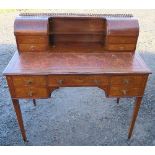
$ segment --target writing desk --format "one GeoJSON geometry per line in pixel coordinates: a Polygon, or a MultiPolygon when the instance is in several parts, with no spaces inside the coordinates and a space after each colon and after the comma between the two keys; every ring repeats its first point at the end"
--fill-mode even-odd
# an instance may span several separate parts
{"type": "Polygon", "coordinates": [[[130,138],[138,112],[141,102],[148,76],[150,72],[141,59],[138,54],[124,53],[71,53],[43,53],[41,52],[36,54],[32,52],[33,53],[21,53],[20,55],[16,52],[14,56],[8,65],[3,74],[6,75],[13,103],[15,109],[22,134],[24,140],[26,140],[26,137],[18,100],[20,98],[30,98],[34,99],[41,98],[48,98],[51,96],[51,92],[57,88],[61,87],[84,86],[96,86],[104,90],[107,97],[136,97],[136,101],[128,136],[130,138]]]}
{"type": "MultiPolygon", "coordinates": [[[[19,102],[19,99],[33,99],[35,104],[35,99],[48,98],[51,96],[52,91],[60,87],[92,86],[101,88],[105,93],[107,97],[116,97],[117,101],[122,97],[136,97],[135,105],[128,133],[128,138],[131,137],[134,126],[139,110],[149,74],[151,73],[139,55],[131,49],[131,41],[133,46],[135,46],[135,41],[137,36],[128,37],[128,35],[133,35],[136,31],[131,19],[131,23],[127,20],[130,26],[125,26],[124,32],[126,32],[126,28],[130,33],[122,33],[122,29],[117,26],[119,19],[122,26],[126,21],[119,17],[117,22],[115,23],[116,27],[112,26],[112,31],[108,32],[105,37],[106,43],[100,43],[99,40],[102,39],[98,36],[92,41],[89,36],[81,36],[81,31],[76,29],[75,37],[66,35],[64,37],[64,31],[61,30],[61,34],[63,31],[63,36],[60,37],[60,33],[57,33],[58,29],[55,29],[55,36],[41,36],[44,24],[40,24],[41,28],[34,29],[39,24],[35,21],[32,26],[33,19],[42,20],[43,17],[39,18],[34,18],[27,20],[31,17],[22,17],[19,21],[17,20],[15,24],[16,36],[18,51],[16,52],[3,73],[6,77],[8,84],[12,100],[21,132],[24,141],[27,140],[22,118],[19,102]],[[121,36],[117,36],[111,37],[111,32],[115,32],[117,27],[119,33],[120,31],[121,36]],[[46,40],[52,38],[51,45],[46,40]],[[31,34],[35,31],[38,35],[31,34]],[[74,43],[69,42],[74,38],[74,43]],[[23,27],[27,30],[28,31],[23,31],[23,27]],[[28,32],[30,36],[24,34],[28,32]],[[122,34],[125,35],[122,40],[122,34]],[[43,45],[47,46],[45,50],[43,45]],[[32,33],[28,28],[33,30],[32,33]],[[40,42],[46,43],[41,45],[40,42]],[[26,23],[22,21],[26,19],[26,23]],[[26,28],[22,25],[26,25],[26,28]],[[39,32],[41,33],[38,37],[39,32]],[[65,43],[62,41],[66,40],[65,43]],[[117,47],[124,47],[120,48],[117,47]]],[[[63,18],[59,18],[55,25],[61,29],[61,22],[66,23],[63,18]]],[[[75,20],[80,18],[75,17],[74,20],[68,21],[74,23],[76,21],[74,29],[79,21],[75,20]]],[[[46,19],[50,19],[46,17],[42,22],[48,23],[46,19]]],[[[92,32],[92,28],[96,28],[94,26],[90,26],[92,32]]],[[[69,28],[70,24],[65,27],[69,28]]],[[[98,23],[97,21],[97,27],[99,27],[98,23]]],[[[48,34],[51,34],[49,30],[48,34]]]]}

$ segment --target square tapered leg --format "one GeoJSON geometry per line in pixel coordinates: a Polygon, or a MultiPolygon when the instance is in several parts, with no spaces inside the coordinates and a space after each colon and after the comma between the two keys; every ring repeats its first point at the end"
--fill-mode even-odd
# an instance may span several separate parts
{"type": "Polygon", "coordinates": [[[19,100],[17,99],[12,99],[13,104],[15,112],[16,112],[16,115],[18,122],[21,132],[23,140],[26,142],[27,140],[25,129],[24,127],[22,115],[19,103],[19,100]]]}
{"type": "Polygon", "coordinates": [[[137,118],[141,103],[142,99],[142,97],[137,97],[136,99],[134,108],[132,118],[129,129],[128,135],[128,139],[130,139],[132,135],[133,129],[135,124],[136,118],[137,118]]]}

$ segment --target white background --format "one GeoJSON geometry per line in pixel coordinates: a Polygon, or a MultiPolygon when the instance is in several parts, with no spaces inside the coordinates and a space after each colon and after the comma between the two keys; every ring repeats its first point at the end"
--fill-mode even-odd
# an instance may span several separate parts
{"type": "Polygon", "coordinates": [[[27,9],[25,8],[34,9],[57,9],[55,8],[60,9],[105,9],[103,8],[112,9],[153,9],[155,8],[155,4],[153,4],[155,0],[0,0],[0,8],[10,8],[19,9],[17,8],[23,9],[21,8],[27,9]]]}
{"type": "MultiPolygon", "coordinates": [[[[0,0],[0,8],[3,9],[155,9],[155,0],[0,0]]],[[[113,154],[118,155],[124,154],[122,155],[128,155],[128,154],[132,155],[136,154],[137,155],[155,155],[155,147],[97,147],[60,147],[50,146],[48,147],[0,147],[0,154],[3,155],[9,154],[22,155],[26,154],[28,155],[35,154],[39,155],[41,154],[48,155],[46,154],[55,155],[105,155],[109,155],[113,154]]]]}

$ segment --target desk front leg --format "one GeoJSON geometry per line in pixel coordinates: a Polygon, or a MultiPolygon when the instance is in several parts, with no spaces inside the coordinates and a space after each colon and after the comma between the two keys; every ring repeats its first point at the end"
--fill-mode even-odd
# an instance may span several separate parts
{"type": "Polygon", "coordinates": [[[12,99],[13,104],[15,112],[16,112],[16,115],[18,122],[21,132],[23,140],[24,140],[26,143],[27,139],[24,126],[23,121],[22,115],[19,103],[19,100],[17,99],[12,99]]]}
{"type": "Polygon", "coordinates": [[[132,135],[133,129],[135,124],[136,118],[137,118],[141,103],[142,99],[142,97],[137,97],[136,99],[134,108],[132,117],[129,129],[128,134],[128,139],[130,139],[132,135]]]}

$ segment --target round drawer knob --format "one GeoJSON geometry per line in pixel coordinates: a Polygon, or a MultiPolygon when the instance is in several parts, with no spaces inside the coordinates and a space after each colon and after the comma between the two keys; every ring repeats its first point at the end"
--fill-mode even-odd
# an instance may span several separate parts
{"type": "Polygon", "coordinates": [[[122,90],[122,94],[125,95],[127,94],[127,90],[122,90]]]}
{"type": "Polygon", "coordinates": [[[94,83],[97,85],[99,85],[99,81],[98,80],[94,80],[94,83]]]}
{"type": "Polygon", "coordinates": [[[28,94],[28,96],[32,97],[34,94],[32,91],[29,91],[28,94]]]}
{"type": "Polygon", "coordinates": [[[124,84],[129,84],[129,80],[125,79],[123,81],[124,84]]]}
{"type": "Polygon", "coordinates": [[[62,85],[64,81],[62,80],[58,80],[58,82],[57,80],[58,84],[62,85]]]}
{"type": "Polygon", "coordinates": [[[113,54],[112,53],[112,58],[117,58],[117,56],[113,54]]]}
{"type": "Polygon", "coordinates": [[[35,46],[33,45],[29,48],[33,51],[35,48],[35,46]]]}
{"type": "Polygon", "coordinates": [[[27,82],[28,85],[32,84],[32,80],[30,78],[27,82]]]}
{"type": "Polygon", "coordinates": [[[124,47],[122,46],[121,45],[120,50],[124,50],[124,47]]]}
{"type": "Polygon", "coordinates": [[[52,48],[55,48],[57,46],[53,45],[52,48]]]}

